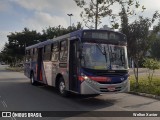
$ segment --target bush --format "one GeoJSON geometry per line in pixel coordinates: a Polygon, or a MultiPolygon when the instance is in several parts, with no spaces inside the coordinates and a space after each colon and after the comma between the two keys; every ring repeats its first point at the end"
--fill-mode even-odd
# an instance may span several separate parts
{"type": "Polygon", "coordinates": [[[148,70],[148,82],[151,87],[154,71],[155,73],[155,70],[160,68],[159,62],[158,61],[151,58],[146,58],[144,61],[143,66],[147,68],[148,70]]]}
{"type": "Polygon", "coordinates": [[[136,92],[144,93],[156,95],[160,96],[160,76],[153,76],[152,83],[150,84],[147,79],[148,79],[147,76],[140,76],[139,79],[139,86],[137,89],[135,86],[135,80],[134,76],[131,76],[130,79],[131,87],[131,91],[136,92]]]}

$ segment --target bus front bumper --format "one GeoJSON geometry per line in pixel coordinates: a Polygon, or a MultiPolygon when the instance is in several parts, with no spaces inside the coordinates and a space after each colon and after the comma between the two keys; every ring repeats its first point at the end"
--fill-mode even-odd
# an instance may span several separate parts
{"type": "Polygon", "coordinates": [[[122,82],[123,83],[113,84],[101,84],[95,81],[86,81],[86,80],[81,83],[81,94],[101,94],[110,93],[125,92],[129,92],[130,90],[130,82],[128,79],[122,82]]]}

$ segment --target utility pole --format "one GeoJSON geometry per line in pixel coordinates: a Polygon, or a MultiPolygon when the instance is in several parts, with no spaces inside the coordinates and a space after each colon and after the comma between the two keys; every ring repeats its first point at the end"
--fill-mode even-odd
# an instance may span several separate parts
{"type": "Polygon", "coordinates": [[[96,0],[96,9],[95,22],[95,29],[97,29],[98,19],[98,0],[96,0]]]}
{"type": "Polygon", "coordinates": [[[71,29],[71,17],[74,15],[72,14],[67,14],[70,18],[70,31],[71,29]]]}

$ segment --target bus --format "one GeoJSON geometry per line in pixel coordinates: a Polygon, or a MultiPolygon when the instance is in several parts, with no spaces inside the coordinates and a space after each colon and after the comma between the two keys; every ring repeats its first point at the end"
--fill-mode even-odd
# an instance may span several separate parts
{"type": "Polygon", "coordinates": [[[34,85],[38,83],[42,83],[56,88],[62,96],[67,96],[71,92],[84,95],[89,95],[111,93],[124,92],[128,92],[130,89],[130,83],[128,78],[129,74],[128,75],[129,67],[128,69],[127,48],[127,43],[126,36],[122,33],[109,30],[95,30],[83,29],[85,30],[80,30],[55,38],[51,39],[26,47],[26,53],[24,70],[24,74],[29,78],[32,85],[34,85]]]}

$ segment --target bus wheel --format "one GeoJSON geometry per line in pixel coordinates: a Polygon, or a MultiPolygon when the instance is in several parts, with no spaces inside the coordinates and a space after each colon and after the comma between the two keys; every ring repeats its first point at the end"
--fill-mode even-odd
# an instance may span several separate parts
{"type": "Polygon", "coordinates": [[[36,81],[34,79],[34,73],[32,73],[30,79],[30,81],[32,85],[36,85],[36,81]]]}
{"type": "Polygon", "coordinates": [[[66,97],[68,96],[68,91],[67,93],[65,83],[63,78],[61,77],[59,80],[58,89],[61,96],[66,97]]]}

